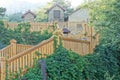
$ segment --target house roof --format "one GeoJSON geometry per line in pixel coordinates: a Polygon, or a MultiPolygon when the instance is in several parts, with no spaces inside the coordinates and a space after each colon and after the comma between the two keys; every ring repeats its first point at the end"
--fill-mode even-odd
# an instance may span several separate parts
{"type": "MultiPolygon", "coordinates": [[[[82,9],[84,8],[77,8],[79,9],[74,10],[69,16],[82,9]]],[[[86,9],[85,7],[84,9],[86,9]]]]}
{"type": "Polygon", "coordinates": [[[29,14],[29,13],[33,15],[35,19],[36,16],[32,11],[28,10],[27,12],[22,15],[22,19],[23,18],[28,14],[29,14]]]}
{"type": "Polygon", "coordinates": [[[58,7],[62,9],[64,11],[66,10],[58,4],[54,4],[53,6],[49,8],[46,12],[47,13],[52,9],[57,6],[58,7]]]}
{"type": "Polygon", "coordinates": [[[77,9],[70,14],[69,16],[81,9],[82,8],[79,8],[77,9]]]}

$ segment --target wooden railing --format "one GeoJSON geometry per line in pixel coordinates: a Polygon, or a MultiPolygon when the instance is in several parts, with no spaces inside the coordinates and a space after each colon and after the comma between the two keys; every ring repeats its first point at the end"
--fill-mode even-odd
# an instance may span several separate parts
{"type": "Polygon", "coordinates": [[[30,48],[34,46],[30,45],[17,44],[16,54],[17,52],[17,54],[30,48]]]}
{"type": "Polygon", "coordinates": [[[9,45],[1,50],[0,51],[0,57],[5,57],[9,55],[7,54],[11,54],[11,56],[12,56],[11,52],[12,54],[12,45],[9,45]]]}
{"type": "Polygon", "coordinates": [[[28,45],[18,44],[16,42],[16,40],[11,40],[10,43],[11,44],[6,47],[0,50],[0,57],[3,57],[10,58],[21,52],[26,50],[34,46],[30,45],[28,45]]]}
{"type": "Polygon", "coordinates": [[[89,41],[85,41],[81,40],[68,38],[62,37],[63,45],[66,49],[71,50],[81,55],[85,55],[89,53],[91,53],[91,49],[90,42],[89,41]]]}
{"type": "Polygon", "coordinates": [[[39,57],[46,57],[46,55],[51,55],[49,54],[53,53],[53,38],[51,38],[47,40],[42,42],[42,43],[39,44],[34,47],[31,48],[13,57],[9,59],[8,60],[8,68],[9,74],[19,71],[21,68],[24,72],[26,69],[26,65],[28,67],[32,67],[34,63],[34,59],[38,58],[38,56],[34,53],[38,52],[42,55],[39,57]]]}
{"type": "MultiPolygon", "coordinates": [[[[7,65],[8,71],[8,76],[11,76],[9,75],[17,72],[18,72],[21,68],[23,72],[26,71],[27,68],[33,67],[34,63],[34,59],[43,58],[41,57],[46,57],[46,55],[50,55],[52,54],[54,50],[53,45],[54,47],[53,43],[54,43],[53,37],[51,38],[43,41],[37,45],[29,48],[29,49],[25,50],[22,52],[20,51],[24,49],[20,49],[20,46],[18,52],[21,52],[18,54],[13,56],[6,60],[3,56],[3,58],[0,58],[0,72],[1,70],[0,74],[1,78],[0,80],[5,80],[6,76],[5,77],[6,71],[6,63],[8,66],[7,65]],[[38,56],[35,54],[36,52],[41,54],[42,55],[38,56]]],[[[68,38],[62,37],[62,39],[63,47],[64,47],[69,50],[71,50],[81,55],[85,55],[91,53],[93,50],[93,42],[83,40],[68,38]]],[[[17,45],[21,46],[20,44],[17,45]]]]}

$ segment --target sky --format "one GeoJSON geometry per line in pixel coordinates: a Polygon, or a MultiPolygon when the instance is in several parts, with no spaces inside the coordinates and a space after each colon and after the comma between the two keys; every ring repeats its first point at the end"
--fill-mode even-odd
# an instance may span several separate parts
{"type": "MultiPolygon", "coordinates": [[[[7,8],[7,12],[16,13],[17,12],[26,11],[28,9],[35,9],[46,4],[48,2],[53,1],[51,0],[0,0],[0,7],[4,7],[7,8]]],[[[71,1],[71,4],[74,8],[81,4],[84,0],[68,0],[71,1]]]]}

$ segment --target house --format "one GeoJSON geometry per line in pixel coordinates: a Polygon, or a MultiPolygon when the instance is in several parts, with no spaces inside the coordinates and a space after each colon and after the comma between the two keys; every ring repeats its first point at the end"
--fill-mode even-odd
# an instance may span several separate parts
{"type": "Polygon", "coordinates": [[[68,21],[71,22],[86,22],[86,24],[89,20],[89,14],[88,9],[84,9],[86,8],[82,9],[78,9],[71,13],[68,17],[68,21]]]}
{"type": "Polygon", "coordinates": [[[48,14],[48,20],[49,22],[56,21],[63,22],[64,20],[64,13],[65,9],[58,4],[54,4],[51,8],[48,9],[46,13],[48,14]]]}
{"type": "Polygon", "coordinates": [[[35,21],[33,20],[37,17],[36,16],[32,11],[28,10],[27,12],[22,15],[23,20],[29,22],[35,21]]]}

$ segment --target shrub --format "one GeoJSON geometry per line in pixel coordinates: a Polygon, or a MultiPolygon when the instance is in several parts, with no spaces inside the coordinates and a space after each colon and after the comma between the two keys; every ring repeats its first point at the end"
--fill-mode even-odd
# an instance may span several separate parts
{"type": "MultiPolygon", "coordinates": [[[[47,69],[47,79],[50,80],[110,80],[108,79],[115,80],[119,80],[119,75],[118,71],[119,67],[117,63],[118,62],[117,59],[109,52],[113,52],[111,51],[107,51],[111,48],[107,47],[105,47],[99,46],[96,50],[100,49],[100,53],[99,51],[94,51],[98,53],[95,53],[84,56],[81,56],[78,54],[71,51],[67,50],[64,48],[60,46],[59,46],[52,55],[51,55],[46,58],[45,59],[47,66],[46,71],[47,69]]],[[[41,70],[37,63],[34,68],[29,70],[23,77],[23,78],[27,78],[29,80],[42,80],[41,71],[41,70]]]]}
{"type": "MultiPolygon", "coordinates": [[[[71,51],[69,51],[62,47],[59,47],[53,54],[49,56],[45,59],[47,66],[47,79],[50,80],[72,80],[70,79],[75,80],[80,80],[80,79],[82,80],[82,74],[84,66],[85,65],[84,58],[83,58],[77,54],[71,51]]],[[[29,70],[23,77],[23,79],[32,80],[42,80],[41,71],[40,66],[39,68],[38,64],[34,65],[34,68],[29,69],[29,70]]],[[[16,80],[19,78],[15,79],[16,80]]]]}
{"type": "Polygon", "coordinates": [[[2,27],[1,25],[0,34],[0,42],[4,43],[2,44],[4,45],[8,45],[10,40],[13,39],[14,39],[18,42],[16,43],[24,44],[35,45],[42,41],[51,37],[52,35],[52,33],[49,33],[48,30],[43,31],[43,33],[35,31],[31,32],[30,29],[30,24],[28,23],[22,23],[18,24],[18,27],[13,30],[12,30],[5,28],[3,24],[1,22],[2,27]]]}

